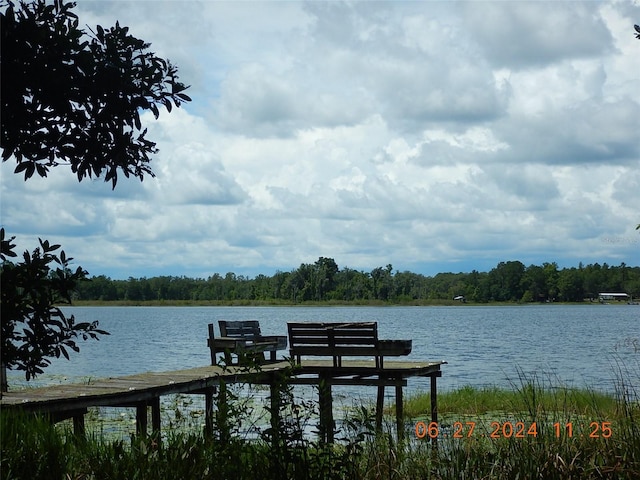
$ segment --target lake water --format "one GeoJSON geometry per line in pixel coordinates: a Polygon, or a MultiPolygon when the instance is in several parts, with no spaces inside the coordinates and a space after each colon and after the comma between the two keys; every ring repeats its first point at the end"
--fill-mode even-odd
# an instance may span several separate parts
{"type": "MultiPolygon", "coordinates": [[[[220,320],[259,320],[264,334],[287,334],[287,321],[378,321],[379,338],[413,340],[413,350],[408,359],[417,361],[444,360],[449,363],[442,366],[443,376],[438,382],[439,389],[449,390],[464,385],[484,386],[489,385],[508,386],[512,383],[519,384],[520,374],[534,375],[541,381],[607,390],[613,390],[622,367],[626,380],[636,386],[640,385],[640,307],[627,305],[535,305],[531,306],[377,307],[72,307],[64,309],[65,313],[75,315],[77,322],[98,320],[101,328],[112,333],[98,341],[79,342],[80,353],[72,354],[71,361],[55,360],[38,379],[37,384],[65,383],[93,377],[118,376],[143,372],[182,369],[210,364],[210,358],[206,340],[208,323],[220,320]]],[[[408,392],[428,391],[428,379],[409,379],[408,392]]],[[[9,371],[10,386],[24,383],[21,373],[9,371]]]]}

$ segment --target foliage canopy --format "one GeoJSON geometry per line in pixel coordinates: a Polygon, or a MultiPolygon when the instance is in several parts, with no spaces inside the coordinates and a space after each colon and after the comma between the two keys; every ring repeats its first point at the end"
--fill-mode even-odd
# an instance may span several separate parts
{"type": "Polygon", "coordinates": [[[80,267],[73,271],[69,266],[72,259],[66,255],[59,245],[53,245],[45,240],[40,240],[40,246],[31,253],[25,250],[22,263],[17,264],[7,261],[7,257],[16,257],[14,238],[5,239],[5,229],[0,229],[2,271],[0,271],[2,316],[1,329],[1,351],[2,361],[7,367],[25,371],[25,375],[27,380],[43,372],[43,368],[51,363],[48,357],[69,357],[67,349],[79,351],[75,341],[77,337],[98,339],[98,334],[109,334],[97,328],[98,323],[76,323],[73,315],[66,317],[57,305],[71,303],[72,295],[76,290],[79,282],[86,277],[87,272],[80,267]]]}
{"type": "MultiPolygon", "coordinates": [[[[0,26],[2,81],[1,86],[0,144],[3,162],[13,158],[18,163],[13,173],[22,173],[26,182],[35,173],[45,178],[51,166],[69,165],[79,180],[101,176],[115,188],[119,169],[127,178],[131,175],[143,180],[145,174],[154,176],[149,164],[151,155],[157,153],[156,144],[147,138],[147,129],[142,126],[141,114],[149,109],[157,119],[162,107],[169,110],[191,100],[184,92],[188,87],[178,81],[177,67],[149,51],[149,44],[130,35],[127,28],[119,25],[106,29],[99,25],[88,33],[78,27],[78,17],[72,10],[75,4],[57,0],[52,5],[40,0],[32,2],[0,0],[0,26]]],[[[25,371],[27,380],[43,372],[52,357],[69,357],[68,350],[78,351],[76,339],[97,339],[108,332],[98,329],[98,323],[76,323],[73,315],[67,317],[57,305],[69,304],[87,272],[79,266],[75,271],[70,268],[71,260],[60,247],[39,238],[39,246],[31,252],[25,251],[21,262],[13,262],[15,237],[7,238],[1,228],[1,359],[3,366],[25,371]]]]}
{"type": "Polygon", "coordinates": [[[35,173],[45,178],[50,168],[67,163],[80,181],[85,177],[102,176],[115,187],[119,170],[127,177],[132,175],[142,180],[145,174],[154,176],[149,164],[151,154],[157,153],[156,144],[148,139],[140,117],[141,111],[150,110],[157,119],[160,105],[171,111],[172,107],[191,100],[184,92],[188,87],[178,81],[177,67],[149,51],[149,44],[130,35],[127,27],[116,26],[106,29],[99,25],[88,34],[78,27],[78,16],[71,11],[75,4],[57,0],[51,6],[43,0],[32,3],[20,2],[18,9],[10,0],[1,16],[2,73],[1,92],[2,103],[1,132],[2,161],[14,157],[17,162],[15,173],[24,173],[25,181],[35,173]]]}

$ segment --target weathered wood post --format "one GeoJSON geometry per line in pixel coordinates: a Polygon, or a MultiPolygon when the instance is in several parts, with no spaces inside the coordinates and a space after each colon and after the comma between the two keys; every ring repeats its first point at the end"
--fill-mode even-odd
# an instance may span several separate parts
{"type": "Polygon", "coordinates": [[[6,364],[1,362],[0,367],[0,398],[2,398],[3,391],[4,392],[8,392],[7,371],[6,364]]]}
{"type": "Polygon", "coordinates": [[[381,433],[382,429],[383,412],[384,406],[384,402],[385,386],[381,384],[377,388],[376,414],[376,431],[381,433]]]}
{"type": "Polygon", "coordinates": [[[151,406],[152,430],[152,434],[157,437],[158,443],[161,437],[161,418],[160,397],[158,396],[151,400],[151,406]]]}
{"type": "Polygon", "coordinates": [[[148,422],[147,411],[147,405],[146,401],[142,401],[136,405],[136,431],[137,435],[146,435],[147,433],[148,422]]]}
{"type": "Polygon", "coordinates": [[[270,392],[270,404],[269,408],[271,432],[271,447],[272,457],[270,462],[270,475],[274,478],[286,478],[286,467],[283,461],[285,457],[283,453],[288,447],[281,437],[282,427],[280,414],[283,403],[283,390],[286,379],[280,372],[273,372],[268,375],[270,392]]]}
{"type": "Polygon", "coordinates": [[[334,439],[334,428],[332,400],[332,390],[329,376],[320,374],[318,387],[319,391],[319,430],[321,442],[333,443],[334,439]]]}
{"type": "Polygon", "coordinates": [[[433,374],[430,377],[430,383],[431,417],[431,421],[438,423],[437,395],[437,375],[433,374]]]}
{"type": "Polygon", "coordinates": [[[214,396],[216,392],[216,387],[209,387],[204,390],[205,400],[205,435],[209,437],[213,435],[214,423],[213,414],[214,416],[214,396]]]}
{"type": "Polygon", "coordinates": [[[397,382],[395,387],[396,391],[396,420],[397,436],[399,444],[404,438],[404,421],[403,398],[403,386],[401,382],[397,382]]]}
{"type": "Polygon", "coordinates": [[[223,443],[228,443],[231,436],[231,432],[229,422],[229,412],[227,384],[222,380],[219,384],[216,418],[216,423],[219,434],[219,440],[223,443]]]}
{"type": "Polygon", "coordinates": [[[281,397],[282,381],[282,377],[277,372],[269,375],[270,393],[270,423],[273,434],[273,441],[274,445],[278,445],[279,441],[280,425],[280,412],[282,401],[281,397]]]}
{"type": "MultiPolygon", "coordinates": [[[[430,389],[431,411],[431,421],[437,424],[438,420],[437,395],[437,377],[442,376],[440,371],[430,374],[430,389]]],[[[437,441],[438,443],[437,436],[432,439],[432,445],[437,448],[437,441]]]]}
{"type": "Polygon", "coordinates": [[[77,437],[81,438],[85,438],[85,419],[84,415],[87,411],[87,409],[83,409],[82,411],[73,416],[73,425],[74,433],[77,437]]]}

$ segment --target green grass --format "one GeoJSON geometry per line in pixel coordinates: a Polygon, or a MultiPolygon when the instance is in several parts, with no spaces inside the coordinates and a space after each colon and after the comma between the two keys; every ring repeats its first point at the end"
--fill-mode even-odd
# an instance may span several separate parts
{"type": "MultiPolygon", "coordinates": [[[[77,439],[68,428],[52,426],[49,422],[32,416],[0,412],[0,479],[8,479],[192,479],[390,479],[483,479],[510,480],[515,478],[628,480],[640,478],[640,398],[631,381],[620,381],[620,387],[627,395],[607,395],[590,390],[557,387],[524,377],[510,389],[465,387],[439,395],[440,430],[437,443],[414,437],[398,442],[390,420],[383,432],[375,432],[373,413],[365,405],[352,412],[336,436],[339,442],[333,445],[323,444],[303,433],[305,423],[316,406],[297,399],[285,387],[280,424],[251,440],[235,435],[222,435],[223,430],[206,437],[201,433],[171,432],[161,438],[131,436],[130,441],[111,441],[94,434],[85,439],[77,439]],[[535,432],[527,429],[520,438],[502,433],[491,439],[492,423],[507,424],[537,425],[535,432]],[[472,436],[466,427],[459,439],[452,436],[454,421],[477,423],[472,436]],[[565,428],[569,422],[574,427],[571,436],[565,428]]],[[[430,409],[428,398],[417,396],[407,400],[407,412],[414,418],[423,417],[430,409]]],[[[229,417],[224,420],[225,425],[246,415],[247,405],[239,397],[228,405],[229,417]]]]}
{"type": "MultiPolygon", "coordinates": [[[[527,384],[517,389],[510,389],[494,387],[486,387],[478,388],[470,386],[465,386],[448,392],[438,393],[438,414],[449,415],[453,414],[464,415],[484,415],[490,412],[500,411],[505,412],[562,412],[574,415],[586,415],[595,411],[609,416],[617,414],[619,404],[614,395],[598,392],[588,389],[561,387],[546,389],[527,384]]],[[[405,414],[410,417],[418,418],[430,414],[431,409],[430,394],[420,394],[408,398],[404,404],[405,414]]],[[[391,413],[395,407],[390,407],[387,413],[391,413]]]]}
{"type": "MultiPolygon", "coordinates": [[[[467,386],[438,395],[439,430],[437,455],[429,465],[433,478],[488,478],[492,479],[533,478],[557,479],[608,478],[623,479],[640,478],[640,395],[630,382],[619,377],[616,394],[602,393],[591,389],[556,386],[535,376],[520,375],[519,382],[508,389],[494,387],[476,388],[467,386]],[[515,434],[518,425],[522,428],[518,439],[515,434]],[[453,438],[457,429],[460,438],[453,438]]],[[[405,460],[405,468],[409,468],[414,476],[425,469],[425,440],[414,441],[405,460]]],[[[406,400],[405,409],[407,415],[416,419],[427,418],[431,408],[429,395],[417,395],[406,400]]]]}

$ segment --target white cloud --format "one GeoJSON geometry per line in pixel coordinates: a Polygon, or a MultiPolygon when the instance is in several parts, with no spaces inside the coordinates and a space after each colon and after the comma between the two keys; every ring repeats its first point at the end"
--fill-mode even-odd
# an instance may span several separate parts
{"type": "Polygon", "coordinates": [[[25,246],[34,246],[38,235],[59,243],[90,272],[118,277],[164,274],[207,276],[215,272],[266,273],[290,269],[323,256],[335,258],[340,267],[369,269],[390,263],[397,269],[429,272],[447,262],[469,271],[516,258],[527,264],[553,261],[573,266],[580,261],[637,264],[637,243],[607,242],[606,238],[636,238],[640,148],[640,86],[636,69],[640,42],[632,38],[633,19],[640,18],[640,7],[624,2],[474,2],[458,4],[442,2],[83,2],[77,8],[81,24],[108,26],[118,19],[135,35],[152,43],[153,50],[175,62],[194,102],[154,120],[145,114],[150,137],[161,149],[151,165],[157,176],[140,181],[121,178],[115,191],[101,181],[80,182],[61,166],[46,179],[23,180],[13,174],[11,161],[2,165],[2,225],[25,246]]]}
{"type": "Polygon", "coordinates": [[[568,58],[598,57],[612,51],[612,44],[611,34],[599,12],[600,4],[595,2],[577,2],[526,1],[522,2],[467,2],[463,4],[463,9],[467,31],[478,43],[483,50],[488,60],[498,67],[508,66],[512,68],[534,68],[558,62],[568,58]]]}

